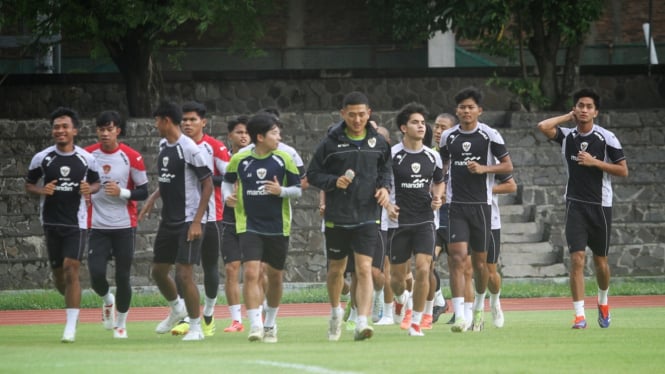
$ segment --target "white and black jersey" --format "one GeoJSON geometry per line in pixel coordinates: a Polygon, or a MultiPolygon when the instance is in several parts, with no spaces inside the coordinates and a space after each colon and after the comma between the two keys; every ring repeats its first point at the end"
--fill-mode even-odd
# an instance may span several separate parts
{"type": "Polygon", "coordinates": [[[420,150],[412,150],[405,148],[401,141],[391,148],[392,154],[392,164],[394,188],[390,188],[395,197],[395,203],[400,208],[398,220],[399,226],[419,224],[427,222],[434,222],[434,213],[431,207],[432,198],[431,191],[432,184],[442,183],[444,179],[441,159],[438,153],[427,146],[423,146],[420,150]]]}
{"type": "Polygon", "coordinates": [[[566,200],[595,204],[599,204],[606,207],[611,207],[613,194],[610,175],[598,168],[579,165],[577,156],[580,151],[586,152],[595,158],[608,163],[617,163],[625,159],[621,144],[613,132],[594,124],[592,130],[584,135],[575,128],[566,128],[558,127],[554,140],[561,145],[561,150],[568,177],[565,195],[566,200]]]}
{"type": "Polygon", "coordinates": [[[87,228],[87,209],[84,197],[80,193],[80,182],[85,181],[91,184],[100,181],[96,162],[92,155],[79,146],[74,146],[74,151],[67,153],[60,152],[56,146],[50,146],[35,155],[31,161],[26,179],[26,183],[35,184],[41,180],[45,185],[57,179],[56,187],[52,196],[41,196],[40,207],[41,213],[40,217],[43,225],[48,226],[56,226],[77,227],[83,229],[87,228]]]}
{"type": "MultiPolygon", "coordinates": [[[[200,198],[200,181],[210,176],[212,171],[208,168],[206,160],[200,149],[191,138],[181,134],[180,138],[172,144],[165,139],[160,140],[160,152],[157,159],[159,190],[163,202],[162,213],[162,224],[175,225],[192,221],[198,209],[200,198]]],[[[201,223],[206,223],[206,215],[204,215],[201,223]]]]}
{"type": "Polygon", "coordinates": [[[447,130],[442,134],[440,146],[440,155],[444,164],[449,162],[449,180],[447,186],[447,200],[452,203],[471,204],[484,204],[491,205],[492,199],[492,188],[494,184],[494,174],[472,174],[468,169],[467,165],[468,161],[474,161],[482,165],[494,165],[501,159],[509,155],[505,146],[504,141],[499,132],[483,123],[478,123],[476,128],[469,132],[463,131],[459,124],[447,130]]]}

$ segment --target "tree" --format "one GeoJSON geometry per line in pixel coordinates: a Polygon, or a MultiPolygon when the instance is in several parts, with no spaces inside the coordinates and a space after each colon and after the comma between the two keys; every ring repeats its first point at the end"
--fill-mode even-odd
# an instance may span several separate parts
{"type": "Polygon", "coordinates": [[[33,33],[35,44],[44,36],[59,34],[68,41],[90,43],[93,47],[93,54],[108,54],[117,67],[125,83],[129,116],[149,116],[154,102],[160,98],[156,83],[156,65],[153,59],[155,52],[163,45],[178,42],[178,34],[186,23],[193,23],[197,32],[202,33],[212,27],[231,34],[231,50],[254,51],[256,40],[264,34],[259,18],[271,9],[271,0],[122,0],[99,0],[91,1],[69,0],[4,0],[1,11],[5,15],[10,14],[15,22],[21,22],[33,33]]]}
{"type": "Polygon", "coordinates": [[[600,18],[604,0],[491,0],[479,1],[457,0],[367,0],[374,20],[378,26],[391,32],[397,42],[419,43],[428,39],[437,31],[453,31],[457,37],[477,42],[479,49],[493,55],[515,59],[517,53],[522,67],[522,79],[528,79],[523,47],[526,46],[534,59],[537,70],[540,93],[548,99],[553,109],[562,109],[578,81],[578,70],[585,39],[593,22],[600,18]],[[563,50],[563,71],[559,72],[559,50],[563,50]]]}

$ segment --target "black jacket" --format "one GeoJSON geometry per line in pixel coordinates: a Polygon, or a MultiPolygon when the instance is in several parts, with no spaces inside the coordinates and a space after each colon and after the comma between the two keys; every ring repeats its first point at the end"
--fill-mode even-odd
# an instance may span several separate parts
{"type": "Polygon", "coordinates": [[[307,176],[310,184],[323,190],[326,196],[326,207],[324,215],[325,220],[339,226],[355,226],[378,221],[380,217],[380,208],[374,196],[377,189],[383,187],[389,190],[392,176],[391,151],[389,144],[369,124],[366,128],[368,133],[359,147],[346,136],[345,132],[346,124],[342,121],[331,128],[327,135],[317,147],[307,170],[307,176]],[[356,173],[353,181],[346,190],[336,188],[336,179],[350,169],[356,173]]]}

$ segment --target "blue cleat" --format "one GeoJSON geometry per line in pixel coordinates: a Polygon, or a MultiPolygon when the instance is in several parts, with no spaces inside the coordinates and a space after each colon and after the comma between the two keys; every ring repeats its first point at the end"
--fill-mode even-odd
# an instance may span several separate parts
{"type": "Polygon", "coordinates": [[[609,328],[611,321],[611,316],[609,310],[609,305],[598,305],[598,323],[601,328],[609,328]]]}

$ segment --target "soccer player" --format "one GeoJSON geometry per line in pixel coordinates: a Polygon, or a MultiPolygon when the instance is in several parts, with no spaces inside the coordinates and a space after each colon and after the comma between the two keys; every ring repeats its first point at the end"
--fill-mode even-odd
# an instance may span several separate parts
{"type": "Polygon", "coordinates": [[[448,170],[449,176],[446,195],[449,202],[449,231],[448,258],[451,277],[452,303],[455,315],[455,321],[450,330],[454,332],[466,331],[466,323],[464,319],[465,263],[470,248],[475,286],[475,294],[473,306],[473,331],[482,331],[484,324],[484,302],[488,279],[488,273],[486,263],[488,246],[491,236],[491,205],[494,174],[507,174],[512,172],[512,163],[501,135],[489,126],[477,121],[482,112],[482,93],[474,88],[465,88],[455,95],[459,124],[441,134],[440,152],[444,165],[444,170],[448,170]]]}
{"type": "Polygon", "coordinates": [[[200,263],[202,242],[207,216],[208,205],[213,190],[212,173],[202,152],[193,140],[182,133],[179,125],[182,119],[182,110],[177,104],[170,102],[162,102],[154,112],[156,127],[163,138],[160,142],[160,152],[157,159],[159,189],[150,196],[143,209],[149,211],[157,197],[161,196],[163,204],[160,223],[155,239],[152,275],[161,293],[169,303],[170,311],[169,316],[157,325],[156,332],[160,334],[169,332],[182,319],[188,315],[190,319],[190,329],[182,340],[187,341],[204,340],[204,335],[201,327],[199,291],[194,281],[194,265],[200,263]],[[173,264],[184,302],[180,299],[176,283],[169,274],[173,264]]]}
{"type": "Polygon", "coordinates": [[[538,124],[538,128],[546,137],[559,143],[568,177],[565,194],[566,206],[566,219],[565,232],[571,258],[570,265],[570,284],[575,315],[572,329],[582,329],[587,327],[584,306],[584,282],[585,250],[588,245],[592,252],[598,287],[598,322],[601,328],[609,328],[611,320],[608,299],[610,272],[608,261],[609,244],[611,231],[612,191],[611,176],[628,177],[627,162],[621,145],[614,133],[594,123],[598,115],[600,106],[600,96],[592,90],[585,88],[573,93],[574,108],[569,113],[544,120],[538,124]],[[566,123],[574,123],[574,128],[561,127],[566,123]]]}
{"type": "MultiPolygon", "coordinates": [[[[204,289],[205,293],[203,313],[202,329],[204,336],[213,336],[216,329],[214,318],[214,309],[216,304],[219,285],[219,270],[218,263],[222,237],[223,200],[221,190],[222,178],[230,158],[226,146],[220,141],[209,135],[204,133],[204,129],[207,125],[206,108],[204,104],[195,101],[186,103],[182,107],[183,115],[181,125],[182,132],[195,141],[206,161],[208,168],[212,171],[213,193],[209,201],[205,231],[201,245],[201,263],[204,275],[204,289]]],[[[189,321],[183,321],[171,330],[172,335],[185,335],[189,330],[189,321]]]]}
{"type": "Polygon", "coordinates": [[[409,327],[405,326],[410,336],[424,336],[420,326],[430,285],[429,280],[435,243],[434,211],[440,209],[442,202],[441,198],[445,187],[441,159],[437,152],[422,144],[426,131],[425,118],[427,114],[425,107],[417,103],[411,103],[404,106],[397,115],[396,122],[404,137],[401,142],[392,147],[392,162],[395,203],[387,208],[390,218],[398,221],[398,227],[392,238],[390,258],[391,266],[391,286],[396,298],[402,304],[408,302],[409,293],[406,289],[406,275],[412,271],[408,260],[414,255],[415,275],[413,290],[413,310],[409,327]]]}
{"type": "Polygon", "coordinates": [[[325,192],[326,209],[324,213],[326,246],[329,265],[327,276],[328,294],[332,309],[328,333],[329,340],[336,341],[340,339],[343,311],[339,302],[348,255],[354,255],[355,271],[358,284],[355,297],[358,310],[358,318],[354,335],[354,340],[363,340],[373,337],[373,328],[367,323],[371,312],[373,292],[371,273],[372,256],[376,245],[380,206],[388,205],[391,174],[391,161],[389,144],[371,126],[367,126],[371,111],[368,98],[362,93],[356,91],[346,95],[343,100],[341,112],[343,120],[332,128],[317,147],[307,170],[308,182],[325,192]]]}
{"type": "Polygon", "coordinates": [[[102,316],[104,327],[109,330],[113,329],[113,338],[128,338],[126,323],[133,290],[130,281],[130,273],[135,250],[135,241],[137,222],[137,201],[145,200],[148,196],[148,180],[142,155],[137,151],[117,139],[125,132],[125,122],[117,111],[103,111],[96,119],[96,130],[98,142],[85,148],[95,158],[100,171],[100,179],[104,190],[92,196],[90,210],[90,229],[88,249],[88,265],[92,288],[103,299],[102,316]],[[110,292],[109,283],[107,279],[107,263],[113,257],[115,261],[116,296],[110,292]]]}
{"type": "MultiPolygon", "coordinates": [[[[241,253],[238,235],[236,231],[236,222],[234,209],[236,194],[225,198],[222,232],[222,249],[221,247],[222,258],[225,265],[225,293],[231,318],[231,324],[223,330],[226,332],[244,332],[244,327],[242,321],[242,317],[240,299],[240,289],[239,282],[241,259],[241,253]]],[[[250,138],[247,129],[248,116],[240,116],[228,121],[228,140],[231,147],[231,154],[236,154],[243,148],[250,144],[250,138]]]]}
{"type": "Polygon", "coordinates": [[[239,235],[243,266],[243,295],[250,324],[249,341],[277,342],[277,329],[276,318],[283,290],[283,272],[288,249],[291,224],[291,210],[290,199],[301,197],[300,180],[298,170],[290,155],[277,149],[280,142],[280,130],[273,116],[266,114],[258,114],[249,119],[247,129],[255,148],[232,155],[224,178],[223,191],[228,203],[235,202],[236,231],[239,235]],[[267,302],[265,322],[262,321],[260,306],[265,295],[267,302]],[[262,263],[266,263],[265,270],[269,286],[263,289],[262,263]],[[238,182],[236,192],[233,185],[238,182]]]}
{"type": "Polygon", "coordinates": [[[87,240],[87,215],[86,196],[97,193],[100,187],[97,165],[91,154],[73,143],[78,133],[79,119],[78,113],[69,108],[60,107],[50,114],[51,133],[55,144],[37,153],[31,160],[25,180],[25,189],[27,193],[40,196],[40,216],[44,231],[47,251],[56,289],[64,296],[66,308],[66,325],[61,339],[62,343],[74,343],[80,307],[81,293],[79,277],[80,264],[87,240]]]}

